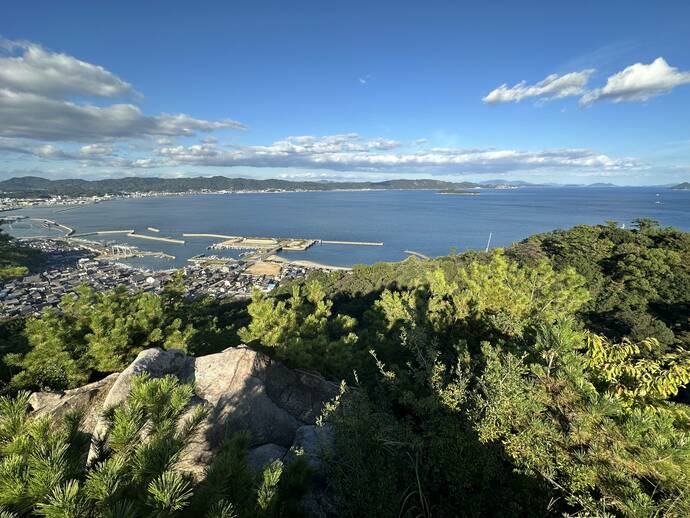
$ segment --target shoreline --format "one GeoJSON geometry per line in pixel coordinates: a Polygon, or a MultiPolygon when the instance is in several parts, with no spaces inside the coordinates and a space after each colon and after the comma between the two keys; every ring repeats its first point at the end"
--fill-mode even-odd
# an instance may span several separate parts
{"type": "Polygon", "coordinates": [[[285,264],[289,264],[309,268],[314,268],[332,271],[352,271],[352,267],[346,267],[333,265],[329,265],[309,260],[292,260],[275,255],[270,255],[265,261],[285,264]]]}

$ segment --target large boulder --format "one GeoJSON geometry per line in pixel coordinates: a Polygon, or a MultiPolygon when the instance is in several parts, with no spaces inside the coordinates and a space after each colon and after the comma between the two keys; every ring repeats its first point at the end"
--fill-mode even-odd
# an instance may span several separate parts
{"type": "Polygon", "coordinates": [[[61,392],[38,392],[31,394],[29,401],[34,417],[41,417],[48,414],[59,419],[71,411],[81,411],[84,415],[81,427],[85,433],[92,434],[99,418],[100,412],[107,395],[118,378],[119,373],[114,373],[99,381],[74,389],[61,392]]]}
{"type": "Polygon", "coordinates": [[[32,396],[37,413],[61,414],[79,401],[90,424],[85,430],[93,435],[93,445],[89,458],[94,459],[97,443],[104,438],[108,426],[102,416],[104,410],[122,404],[128,396],[134,375],[146,373],[154,379],[173,374],[183,382],[195,384],[194,404],[206,404],[212,410],[186,452],[180,467],[199,477],[215,452],[225,438],[238,431],[249,431],[251,439],[250,462],[255,470],[276,459],[291,460],[290,450],[295,444],[312,455],[317,433],[313,427],[325,403],[338,394],[338,386],[313,373],[290,369],[264,355],[243,346],[228,349],[220,353],[194,358],[179,350],[148,349],[141,352],[125,370],[94,384],[60,394],[37,393],[32,396]]]}

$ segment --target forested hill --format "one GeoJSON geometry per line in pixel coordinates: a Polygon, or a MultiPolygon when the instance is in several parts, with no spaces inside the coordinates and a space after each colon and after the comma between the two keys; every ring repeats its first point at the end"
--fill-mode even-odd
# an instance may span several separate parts
{"type": "Polygon", "coordinates": [[[301,190],[314,190],[318,191],[358,189],[447,189],[489,187],[496,186],[466,182],[450,182],[428,179],[406,180],[402,179],[377,182],[302,182],[272,179],[262,180],[239,178],[230,178],[222,176],[183,178],[154,178],[136,177],[96,180],[71,179],[53,180],[38,177],[29,176],[13,178],[0,182],[0,192],[29,195],[77,195],[110,194],[138,192],[167,192],[174,193],[203,190],[218,191],[255,191],[278,190],[292,191],[301,190]]]}
{"type": "MultiPolygon", "coordinates": [[[[74,388],[125,368],[144,347],[186,349],[192,356],[217,352],[241,342],[301,371],[316,371],[341,384],[342,395],[326,406],[320,419],[330,437],[316,485],[326,491],[335,512],[318,516],[432,517],[523,516],[690,517],[690,318],[690,234],[644,219],[625,230],[612,223],[541,233],[505,249],[354,267],[352,272],[315,273],[272,294],[255,293],[251,302],[185,298],[183,286],[172,283],[161,295],[84,290],[64,298],[59,311],[47,310],[41,317],[0,327],[5,354],[0,359],[0,375],[7,395],[24,390],[74,388]]],[[[247,453],[237,452],[232,439],[219,452],[224,467],[211,467],[202,482],[163,484],[182,477],[176,458],[186,443],[164,433],[176,430],[175,422],[159,419],[171,403],[182,416],[186,399],[174,396],[180,389],[164,380],[166,386],[142,386],[122,411],[133,411],[112,423],[110,459],[92,465],[68,463],[59,453],[78,450],[78,437],[62,432],[67,424],[26,421],[27,396],[0,398],[0,485],[3,505],[17,517],[32,509],[82,509],[82,513],[37,513],[43,516],[100,516],[99,510],[137,506],[144,509],[174,500],[181,511],[127,516],[297,516],[279,499],[260,514],[235,487],[260,487],[251,479],[237,477],[246,471],[247,453]],[[122,439],[150,429],[154,432],[135,457],[121,456],[122,439]],[[184,514],[197,499],[205,506],[224,504],[228,513],[184,514]],[[57,454],[44,451],[42,437],[55,438],[57,454]]],[[[309,479],[286,470],[277,487],[292,495],[309,479]]],[[[262,480],[278,480],[268,470],[262,480]]]]}
{"type": "Polygon", "coordinates": [[[690,182],[684,182],[682,183],[677,185],[672,188],[675,190],[690,190],[690,182]]]}

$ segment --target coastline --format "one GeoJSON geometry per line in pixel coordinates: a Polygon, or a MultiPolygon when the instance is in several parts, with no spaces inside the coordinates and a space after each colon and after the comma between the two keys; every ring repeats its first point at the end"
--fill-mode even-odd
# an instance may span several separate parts
{"type": "Polygon", "coordinates": [[[287,264],[308,268],[312,268],[333,271],[352,271],[352,267],[346,267],[333,265],[329,265],[309,260],[291,260],[275,255],[271,255],[266,260],[266,262],[273,262],[287,264]]]}

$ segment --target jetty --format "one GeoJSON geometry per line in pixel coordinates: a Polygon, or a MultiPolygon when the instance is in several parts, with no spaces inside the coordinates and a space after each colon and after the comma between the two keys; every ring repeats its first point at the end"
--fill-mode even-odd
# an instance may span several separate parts
{"type": "Polygon", "coordinates": [[[384,242],[371,242],[349,241],[327,240],[320,240],[318,241],[320,244],[343,245],[369,246],[384,246],[384,242]]]}
{"type": "Polygon", "coordinates": [[[227,240],[230,239],[240,239],[240,236],[233,236],[220,234],[206,233],[183,233],[182,235],[183,237],[202,238],[214,238],[227,240]]]}
{"type": "Polygon", "coordinates": [[[41,218],[22,218],[28,221],[33,221],[38,222],[42,224],[47,228],[56,227],[60,229],[65,233],[65,237],[70,236],[74,233],[74,229],[62,224],[56,222],[52,220],[41,218]]]}
{"type": "Polygon", "coordinates": [[[186,242],[183,240],[165,237],[153,236],[143,234],[139,234],[135,232],[128,234],[128,236],[137,238],[142,239],[157,241],[175,244],[179,244],[184,245],[186,242]]]}
{"type": "Polygon", "coordinates": [[[73,237],[83,237],[95,235],[101,235],[128,234],[132,234],[135,232],[132,228],[127,230],[112,230],[96,231],[77,234],[73,235],[73,237]]]}

